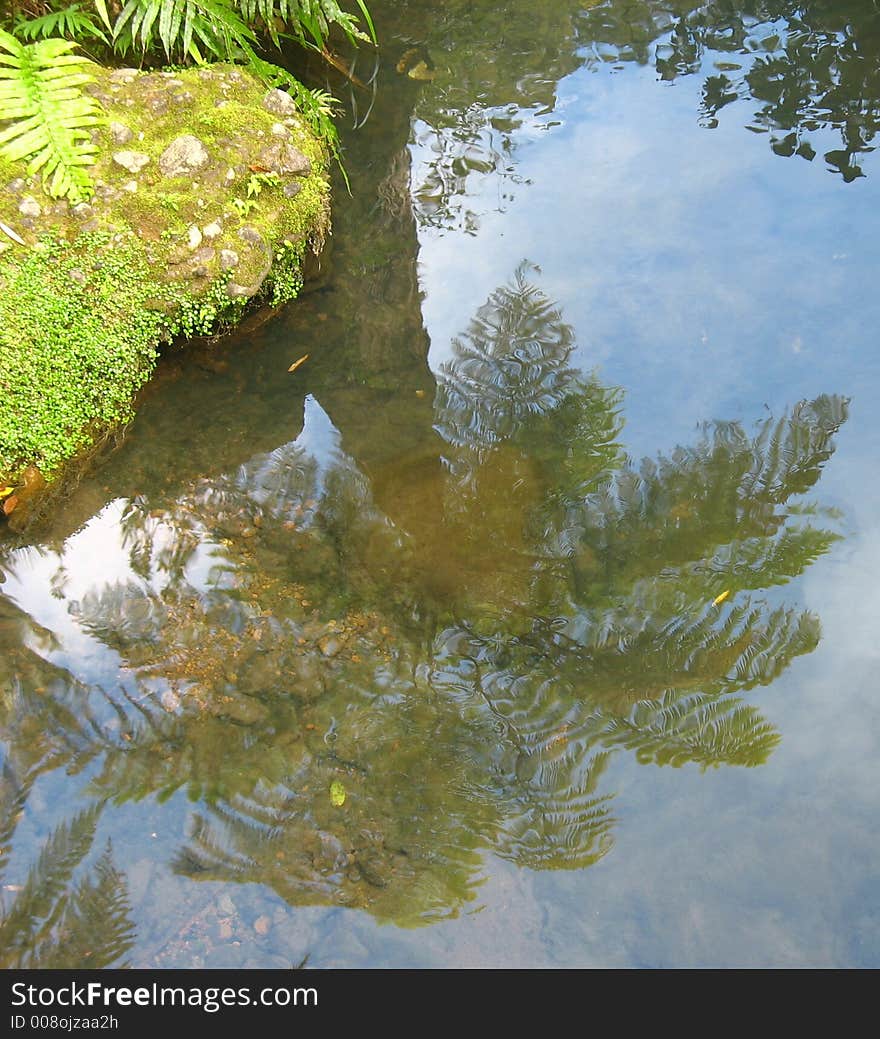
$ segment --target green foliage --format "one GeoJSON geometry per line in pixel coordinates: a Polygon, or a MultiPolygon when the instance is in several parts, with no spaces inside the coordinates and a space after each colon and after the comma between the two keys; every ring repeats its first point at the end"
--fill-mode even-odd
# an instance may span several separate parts
{"type": "Polygon", "coordinates": [[[84,128],[98,125],[100,107],[81,91],[83,58],[70,56],[71,41],[95,41],[112,47],[119,55],[155,59],[160,53],[166,62],[242,62],[267,85],[288,89],[313,131],[324,140],[343,173],[338,135],[333,120],[334,99],[322,90],[311,91],[283,70],[256,54],[261,40],[267,37],[279,48],[283,34],[324,52],[330,32],[336,27],[351,41],[376,42],[375,27],[364,0],[355,0],[361,17],[345,11],[333,0],[126,0],[111,13],[105,0],[92,0],[93,8],[108,31],[104,33],[94,14],[75,3],[61,7],[58,0],[36,0],[31,9],[43,10],[37,17],[25,18],[0,15],[0,25],[7,25],[0,42],[16,61],[0,56],[0,62],[13,67],[3,75],[17,86],[0,91],[0,120],[16,120],[5,132],[30,149],[17,157],[32,157],[32,168],[43,168],[47,179],[54,171],[51,193],[78,201],[91,195],[91,183],[82,168],[93,162],[94,148],[84,128]],[[24,51],[18,40],[41,40],[41,49],[24,51]],[[22,96],[29,106],[19,114],[9,107],[14,99],[20,108],[22,96]],[[34,82],[43,83],[44,100],[35,93],[34,82]],[[36,73],[28,72],[35,62],[36,73]]]}
{"type": "Polygon", "coordinates": [[[245,297],[230,298],[226,290],[226,278],[221,277],[214,280],[205,292],[197,297],[183,295],[177,299],[176,314],[166,333],[168,337],[179,335],[189,338],[200,335],[207,335],[225,327],[231,327],[240,317],[249,300],[245,297]]]}
{"type": "Polygon", "coordinates": [[[105,0],[94,0],[95,7],[111,34],[117,50],[123,53],[138,51],[145,54],[156,51],[160,45],[169,61],[183,58],[201,63],[206,60],[233,60],[251,56],[257,41],[257,27],[277,46],[281,44],[277,25],[281,22],[300,43],[323,49],[331,29],[336,25],[351,40],[375,41],[375,30],[368,10],[362,0],[356,0],[369,32],[361,30],[356,16],[342,10],[334,0],[126,0],[114,21],[110,15],[105,0]]]}
{"type": "Polygon", "coordinates": [[[303,284],[302,267],[304,248],[303,244],[286,244],[276,251],[275,260],[271,274],[271,294],[269,298],[269,304],[274,307],[290,301],[297,297],[303,284]]]}
{"type": "Polygon", "coordinates": [[[161,47],[169,61],[184,58],[201,63],[207,59],[233,60],[249,52],[256,39],[254,31],[241,17],[230,0],[127,0],[115,21],[111,23],[105,4],[101,1],[96,6],[112,34],[115,46],[122,53],[140,51],[145,54],[161,47]]]}
{"type": "Polygon", "coordinates": [[[245,218],[253,209],[257,207],[257,203],[255,199],[251,198],[243,199],[236,197],[231,200],[231,203],[240,217],[245,218]]]}
{"type": "Polygon", "coordinates": [[[332,26],[340,27],[350,41],[360,40],[376,43],[375,29],[368,9],[362,0],[356,0],[367,27],[367,34],[359,28],[357,17],[342,10],[334,0],[231,0],[249,24],[261,23],[274,43],[279,44],[278,23],[283,23],[299,42],[322,48],[332,26]]]}
{"type": "Polygon", "coordinates": [[[88,60],[71,52],[76,45],[66,40],[48,38],[26,46],[0,29],[0,121],[11,121],[0,133],[0,152],[12,160],[28,159],[28,174],[41,173],[46,191],[54,197],[67,197],[75,203],[91,196],[93,187],[86,168],[94,163],[97,150],[88,131],[106,122],[96,100],[82,93],[81,87],[92,79],[87,70],[88,60]]]}
{"type": "Polygon", "coordinates": [[[34,40],[58,37],[74,40],[95,39],[107,44],[109,40],[91,12],[83,10],[80,4],[75,3],[57,10],[48,10],[45,14],[32,18],[19,17],[14,24],[14,35],[23,40],[34,40]]]}
{"type": "Polygon", "coordinates": [[[264,187],[278,188],[281,183],[279,176],[275,173],[271,172],[257,172],[252,174],[249,179],[246,188],[247,197],[252,198],[258,196],[262,191],[264,187]]]}

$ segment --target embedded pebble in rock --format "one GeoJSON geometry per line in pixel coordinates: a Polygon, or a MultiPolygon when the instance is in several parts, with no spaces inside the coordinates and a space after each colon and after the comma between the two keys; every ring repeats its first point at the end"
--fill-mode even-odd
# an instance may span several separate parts
{"type": "MultiPolygon", "coordinates": [[[[268,247],[265,241],[258,231],[254,227],[246,226],[239,229],[239,236],[242,240],[263,251],[264,253],[268,251],[268,247]]],[[[271,260],[271,252],[269,252],[269,257],[271,260]]]]}
{"type": "Polygon", "coordinates": [[[236,173],[235,168],[229,167],[225,175],[225,179],[228,184],[234,181],[236,177],[236,173]]]}
{"type": "Polygon", "coordinates": [[[217,251],[212,247],[207,245],[198,249],[194,254],[192,258],[192,262],[203,264],[210,264],[214,259],[217,251]]]}
{"type": "Polygon", "coordinates": [[[23,216],[30,217],[39,217],[42,212],[40,205],[33,197],[28,196],[18,205],[18,210],[23,216]]]}
{"type": "Polygon", "coordinates": [[[169,177],[180,176],[202,168],[209,160],[208,153],[203,143],[193,135],[185,134],[175,139],[163,152],[159,159],[160,169],[163,175],[169,177]]]}
{"type": "Polygon", "coordinates": [[[129,127],[122,123],[113,120],[109,125],[109,132],[114,143],[119,144],[126,144],[133,138],[133,132],[129,127]]]}
{"type": "Polygon", "coordinates": [[[290,136],[290,129],[282,123],[274,123],[271,128],[272,135],[285,138],[290,136]]]}
{"type": "Polygon", "coordinates": [[[87,203],[83,202],[73,206],[73,212],[76,217],[85,221],[94,215],[94,210],[92,206],[87,203]]]}
{"type": "Polygon", "coordinates": [[[279,89],[273,89],[268,91],[263,100],[263,105],[266,110],[273,114],[281,116],[293,116],[298,114],[297,108],[295,103],[289,94],[279,89]]]}
{"type": "Polygon", "coordinates": [[[121,83],[129,83],[133,81],[140,75],[137,69],[125,67],[114,70],[109,77],[112,82],[121,83]]]}
{"type": "Polygon", "coordinates": [[[242,285],[233,281],[228,281],[226,288],[227,294],[232,298],[253,297],[260,288],[260,284],[242,285]]]}
{"type": "Polygon", "coordinates": [[[191,250],[197,249],[202,244],[202,232],[197,226],[193,225],[188,230],[188,245],[191,250]]]}
{"type": "Polygon", "coordinates": [[[220,263],[224,270],[230,270],[237,266],[239,262],[239,254],[233,250],[224,249],[220,251],[220,263]]]}
{"type": "Polygon", "coordinates": [[[223,920],[219,922],[218,929],[218,933],[220,940],[227,941],[232,938],[233,930],[231,922],[227,920],[223,920]]]}
{"type": "Polygon", "coordinates": [[[265,915],[261,915],[254,923],[254,930],[260,935],[266,936],[271,928],[271,921],[269,917],[265,915]]]}
{"type": "Polygon", "coordinates": [[[310,160],[300,151],[288,142],[278,141],[261,150],[258,156],[258,160],[260,164],[280,175],[307,176],[311,173],[312,166],[310,160]]]}
{"type": "Polygon", "coordinates": [[[75,268],[69,271],[69,275],[72,280],[81,286],[86,284],[87,280],[85,273],[82,270],[75,268]]]}
{"type": "Polygon", "coordinates": [[[218,908],[223,912],[230,915],[234,913],[236,908],[232,899],[229,895],[224,893],[220,897],[218,900],[218,908]]]}
{"type": "Polygon", "coordinates": [[[295,197],[302,189],[302,185],[294,181],[286,184],[282,187],[282,193],[287,199],[295,197]]]}
{"type": "Polygon", "coordinates": [[[22,191],[25,186],[25,180],[19,177],[12,180],[7,186],[7,188],[11,193],[16,194],[22,191]]]}
{"type": "Polygon", "coordinates": [[[138,174],[150,161],[150,156],[136,151],[126,150],[113,153],[113,161],[117,164],[131,173],[138,174]]]}
{"type": "Polygon", "coordinates": [[[221,234],[222,228],[218,221],[214,221],[202,227],[202,233],[205,238],[211,239],[216,237],[221,234]]]}
{"type": "Polygon", "coordinates": [[[131,180],[122,185],[122,190],[131,193],[136,193],[138,189],[138,182],[135,180],[131,180]]]}

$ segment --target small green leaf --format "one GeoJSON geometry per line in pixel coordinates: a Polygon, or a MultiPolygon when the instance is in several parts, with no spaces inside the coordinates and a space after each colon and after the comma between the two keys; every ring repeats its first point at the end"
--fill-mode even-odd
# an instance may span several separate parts
{"type": "Polygon", "coordinates": [[[335,807],[340,807],[345,803],[346,797],[346,792],[342,783],[335,779],[330,786],[330,798],[331,804],[335,807]]]}

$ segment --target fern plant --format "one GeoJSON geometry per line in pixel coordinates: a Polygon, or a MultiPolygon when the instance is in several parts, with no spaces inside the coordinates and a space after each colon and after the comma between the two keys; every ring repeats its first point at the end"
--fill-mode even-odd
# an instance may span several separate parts
{"type": "Polygon", "coordinates": [[[94,163],[97,149],[91,138],[89,130],[106,122],[103,112],[95,100],[82,92],[81,87],[92,80],[87,59],[73,53],[76,43],[58,38],[45,39],[31,44],[23,44],[10,34],[0,29],[0,124],[9,123],[0,132],[0,152],[12,160],[28,160],[28,174],[42,173],[45,191],[54,198],[67,197],[73,204],[91,197],[94,188],[87,168],[94,163]]]}
{"type": "Polygon", "coordinates": [[[261,23],[274,43],[278,45],[281,25],[302,44],[323,49],[331,27],[336,24],[352,42],[359,40],[376,43],[377,39],[370,12],[363,0],[355,0],[368,30],[364,32],[360,27],[356,16],[342,10],[334,0],[231,0],[249,24],[261,23]]]}
{"type": "Polygon", "coordinates": [[[333,0],[125,0],[114,21],[109,13],[106,0],[93,0],[95,8],[112,36],[116,49],[122,53],[140,51],[145,54],[161,47],[169,61],[180,57],[198,62],[210,59],[232,60],[242,57],[249,58],[257,41],[257,28],[269,37],[276,46],[280,45],[279,25],[302,44],[323,50],[332,26],[340,28],[350,40],[376,41],[374,26],[364,0],[356,0],[368,31],[363,31],[356,16],[345,11],[333,0]]]}
{"type": "Polygon", "coordinates": [[[34,40],[53,37],[61,37],[73,40],[96,39],[108,45],[109,41],[92,12],[83,9],[78,2],[58,9],[51,9],[42,14],[32,17],[21,15],[14,20],[14,35],[23,40],[34,40]]]}
{"type": "Polygon", "coordinates": [[[105,0],[95,0],[95,7],[112,35],[116,49],[124,54],[133,51],[149,52],[161,46],[169,61],[182,58],[201,63],[208,59],[233,60],[249,52],[257,40],[254,31],[241,17],[230,0],[127,0],[115,20],[111,21],[105,0]]]}

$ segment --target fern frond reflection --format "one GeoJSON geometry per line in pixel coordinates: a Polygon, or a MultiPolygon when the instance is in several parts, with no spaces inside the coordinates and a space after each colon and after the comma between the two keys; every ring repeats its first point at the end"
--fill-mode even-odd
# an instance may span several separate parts
{"type": "Polygon", "coordinates": [[[102,805],[97,803],[56,827],[11,903],[0,908],[0,967],[7,969],[38,969],[125,966],[124,957],[134,941],[134,926],[131,920],[125,878],[115,867],[109,845],[88,872],[76,879],[75,874],[91,850],[102,805]]]}

